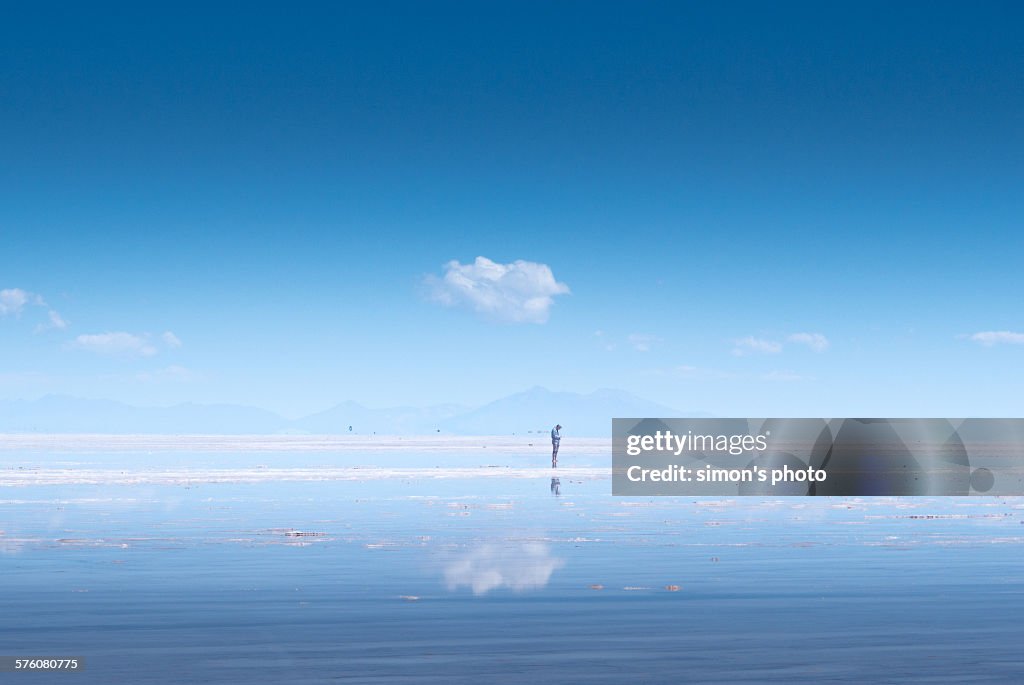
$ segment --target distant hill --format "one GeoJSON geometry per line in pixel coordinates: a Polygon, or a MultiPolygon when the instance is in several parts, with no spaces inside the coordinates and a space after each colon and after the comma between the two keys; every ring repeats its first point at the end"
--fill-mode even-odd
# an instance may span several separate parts
{"type": "Polygon", "coordinates": [[[110,400],[85,399],[58,395],[49,395],[34,401],[0,401],[0,432],[65,433],[105,433],[118,434],[141,433],[164,434],[191,433],[218,434],[262,434],[279,432],[287,427],[288,422],[277,414],[263,409],[239,405],[186,403],[165,407],[138,407],[110,400]]]}
{"type": "Polygon", "coordinates": [[[369,433],[388,434],[421,434],[436,433],[444,421],[467,411],[466,407],[451,404],[431,406],[426,408],[404,407],[377,409],[371,409],[354,402],[349,401],[337,405],[325,411],[310,415],[290,423],[294,430],[316,434],[335,434],[348,432],[348,427],[352,425],[353,431],[363,434],[369,433]]]}
{"type": "Polygon", "coordinates": [[[565,435],[609,436],[612,417],[708,416],[700,413],[686,413],[616,390],[601,390],[588,394],[551,391],[541,387],[535,387],[474,409],[453,405],[372,409],[351,401],[341,403],[329,409],[294,420],[288,420],[271,411],[242,405],[187,403],[164,407],[138,407],[115,401],[49,395],[37,400],[0,400],[0,432],[11,433],[198,434],[267,434],[280,433],[343,434],[351,425],[355,434],[415,434],[504,435],[546,432],[556,423],[562,423],[565,435]]]}
{"type": "Polygon", "coordinates": [[[480,408],[452,418],[442,424],[445,431],[457,434],[523,434],[529,431],[546,433],[557,423],[562,424],[564,434],[583,436],[605,436],[611,434],[611,419],[617,417],[687,417],[707,414],[684,412],[640,398],[620,390],[604,389],[588,394],[552,391],[539,386],[490,403],[480,408]]]}

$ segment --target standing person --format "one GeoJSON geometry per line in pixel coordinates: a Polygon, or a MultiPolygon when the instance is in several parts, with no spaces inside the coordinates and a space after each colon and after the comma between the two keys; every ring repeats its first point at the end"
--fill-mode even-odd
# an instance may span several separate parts
{"type": "Polygon", "coordinates": [[[561,436],[560,433],[561,425],[557,425],[551,430],[552,450],[552,468],[557,468],[557,458],[561,436]]]}

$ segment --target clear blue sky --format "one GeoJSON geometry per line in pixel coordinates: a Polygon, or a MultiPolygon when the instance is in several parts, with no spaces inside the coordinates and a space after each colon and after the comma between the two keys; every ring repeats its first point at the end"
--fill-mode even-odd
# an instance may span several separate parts
{"type": "Polygon", "coordinates": [[[536,384],[576,392],[614,386],[678,408],[727,415],[1021,415],[1024,378],[1024,129],[1023,46],[1019,3],[396,3],[295,5],[147,3],[7,8],[0,30],[0,294],[0,398],[31,398],[54,392],[156,405],[183,401],[248,403],[296,415],[351,398],[374,406],[451,402],[477,404],[536,384]],[[509,268],[497,281],[480,256],[509,268]]]}

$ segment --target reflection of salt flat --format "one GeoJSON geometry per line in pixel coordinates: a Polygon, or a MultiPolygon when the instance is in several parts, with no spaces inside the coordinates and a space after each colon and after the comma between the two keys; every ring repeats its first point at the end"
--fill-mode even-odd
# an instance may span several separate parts
{"type": "Polygon", "coordinates": [[[456,559],[445,567],[444,574],[448,589],[454,590],[464,586],[470,587],[475,595],[482,595],[494,589],[505,588],[520,591],[545,587],[554,571],[564,565],[564,561],[551,556],[549,548],[544,544],[532,542],[531,543],[485,544],[456,559]]]}
{"type": "MultiPolygon", "coordinates": [[[[326,435],[142,435],[0,434],[0,450],[34,450],[64,452],[176,451],[199,452],[338,452],[359,451],[474,452],[486,449],[487,453],[522,454],[550,447],[546,436],[425,436],[421,437],[326,435]]],[[[602,438],[572,438],[571,445],[572,454],[605,456],[610,453],[611,440],[602,438]]]]}
{"type": "MultiPolygon", "coordinates": [[[[143,484],[166,485],[183,485],[205,483],[253,483],[279,481],[360,481],[398,479],[408,480],[469,479],[489,478],[494,479],[542,479],[550,476],[551,468],[492,468],[488,467],[434,468],[309,467],[305,468],[255,468],[217,469],[201,468],[153,470],[63,469],[0,470],[0,486],[76,484],[106,484],[129,485],[143,484]]],[[[560,474],[583,480],[595,480],[611,478],[607,468],[560,468],[560,474]]]]}
{"type": "Polygon", "coordinates": [[[17,538],[12,538],[6,537],[2,531],[0,531],[0,554],[19,554],[30,545],[34,545],[39,543],[39,539],[17,538]]]}

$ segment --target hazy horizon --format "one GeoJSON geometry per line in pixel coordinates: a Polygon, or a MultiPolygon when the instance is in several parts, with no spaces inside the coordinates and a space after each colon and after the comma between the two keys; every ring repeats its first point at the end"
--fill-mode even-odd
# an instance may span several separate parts
{"type": "Polygon", "coordinates": [[[261,433],[340,434],[426,435],[437,433],[460,435],[500,435],[547,432],[554,423],[562,423],[567,435],[586,436],[610,434],[612,418],[626,416],[705,416],[706,412],[681,410],[652,402],[618,390],[604,389],[586,394],[553,391],[536,386],[527,390],[474,407],[447,404],[422,407],[405,406],[372,408],[353,401],[344,401],[320,411],[297,417],[285,417],[265,409],[248,405],[187,403],[149,406],[132,405],[104,399],[95,400],[64,395],[48,395],[33,401],[0,400],[0,433],[98,433],[121,434],[150,433],[215,434],[261,433]]]}

